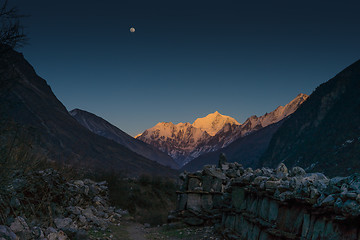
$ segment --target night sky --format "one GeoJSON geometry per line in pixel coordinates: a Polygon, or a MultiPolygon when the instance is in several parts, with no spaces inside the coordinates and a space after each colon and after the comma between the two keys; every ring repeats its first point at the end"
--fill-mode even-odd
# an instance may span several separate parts
{"type": "Polygon", "coordinates": [[[223,114],[231,116],[242,122],[251,115],[261,115],[287,103],[299,93],[311,94],[318,85],[328,80],[344,68],[360,58],[360,1],[268,1],[199,1],[173,1],[69,0],[9,0],[10,6],[17,6],[21,13],[31,15],[23,20],[30,40],[24,48],[18,49],[34,67],[38,74],[46,80],[60,101],[70,110],[78,108],[95,113],[131,135],[137,134],[161,121],[182,122],[191,122],[216,110],[223,114]],[[131,26],[136,28],[135,34],[128,31],[131,26]]]}

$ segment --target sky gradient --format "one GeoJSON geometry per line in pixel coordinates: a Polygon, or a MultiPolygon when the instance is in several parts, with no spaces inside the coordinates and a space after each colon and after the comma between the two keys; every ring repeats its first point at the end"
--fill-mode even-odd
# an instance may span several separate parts
{"type": "Polygon", "coordinates": [[[61,1],[35,0],[10,0],[9,5],[18,7],[21,13],[31,15],[23,20],[30,39],[29,44],[19,50],[34,67],[37,73],[46,80],[59,100],[70,110],[78,108],[91,112],[107,120],[129,134],[134,136],[161,121],[177,122],[190,122],[217,110],[222,114],[231,116],[241,123],[252,115],[261,115],[289,102],[299,93],[311,94],[318,85],[328,80],[344,68],[360,58],[360,1],[354,1],[177,1],[123,1],[65,0],[61,1]],[[135,33],[128,32],[131,25],[137,29],[135,33]]]}

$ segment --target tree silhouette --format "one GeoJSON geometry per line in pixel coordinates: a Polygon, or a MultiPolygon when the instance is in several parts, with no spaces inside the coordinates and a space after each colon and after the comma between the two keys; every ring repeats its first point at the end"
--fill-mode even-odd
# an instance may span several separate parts
{"type": "Polygon", "coordinates": [[[8,0],[2,1],[0,0],[0,40],[1,48],[11,48],[20,47],[24,45],[27,41],[27,37],[24,32],[24,28],[20,22],[20,19],[24,17],[24,15],[19,15],[17,7],[8,8],[8,0]]]}

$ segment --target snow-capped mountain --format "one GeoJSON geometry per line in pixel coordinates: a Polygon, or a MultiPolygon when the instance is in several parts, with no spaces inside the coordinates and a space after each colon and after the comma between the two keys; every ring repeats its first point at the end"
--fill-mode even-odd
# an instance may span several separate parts
{"type": "Polygon", "coordinates": [[[248,118],[243,124],[239,125],[233,125],[227,124],[211,139],[207,145],[212,145],[213,147],[212,151],[225,147],[239,138],[244,136],[254,131],[258,130],[275,123],[287,117],[296,111],[299,107],[309,96],[301,93],[289,103],[284,106],[280,106],[273,111],[262,116],[258,117],[254,115],[248,118]]]}
{"type": "Polygon", "coordinates": [[[200,118],[196,119],[192,125],[193,127],[198,128],[202,130],[207,132],[210,136],[213,136],[217,134],[226,124],[233,125],[241,125],[233,118],[228,116],[222,115],[217,111],[214,113],[210,114],[203,118],[200,118]]]}
{"type": "Polygon", "coordinates": [[[259,117],[255,116],[251,116],[242,125],[231,117],[223,115],[217,111],[208,115],[205,117],[196,119],[193,124],[189,123],[184,123],[174,124],[170,122],[161,122],[157,124],[143,133],[136,136],[136,138],[147,143],[152,145],[171,156],[178,164],[182,166],[189,162],[193,159],[205,153],[215,151],[228,145],[239,138],[249,133],[263,128],[279,121],[290,115],[306,100],[308,96],[304,94],[300,94],[285,106],[281,106],[272,112],[259,117]]]}
{"type": "Polygon", "coordinates": [[[192,152],[195,149],[204,142],[211,137],[206,131],[200,129],[195,127],[189,123],[182,123],[174,124],[170,122],[161,122],[152,127],[136,138],[151,145],[152,145],[171,156],[181,167],[184,161],[187,161],[187,159],[192,159],[195,157],[190,157],[192,152]]]}

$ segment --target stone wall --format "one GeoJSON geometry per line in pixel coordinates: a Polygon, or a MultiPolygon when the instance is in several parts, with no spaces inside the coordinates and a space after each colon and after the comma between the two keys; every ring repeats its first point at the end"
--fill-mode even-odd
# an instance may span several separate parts
{"type": "Polygon", "coordinates": [[[302,168],[296,167],[289,171],[283,163],[276,169],[263,168],[255,170],[243,168],[239,163],[223,163],[220,169],[213,166],[205,166],[203,170],[195,173],[183,173],[179,176],[184,182],[178,194],[178,208],[168,218],[172,221],[180,220],[190,225],[216,225],[226,239],[319,239],[360,239],[360,175],[353,175],[346,177],[337,177],[330,179],[320,173],[306,173],[302,168]]]}

